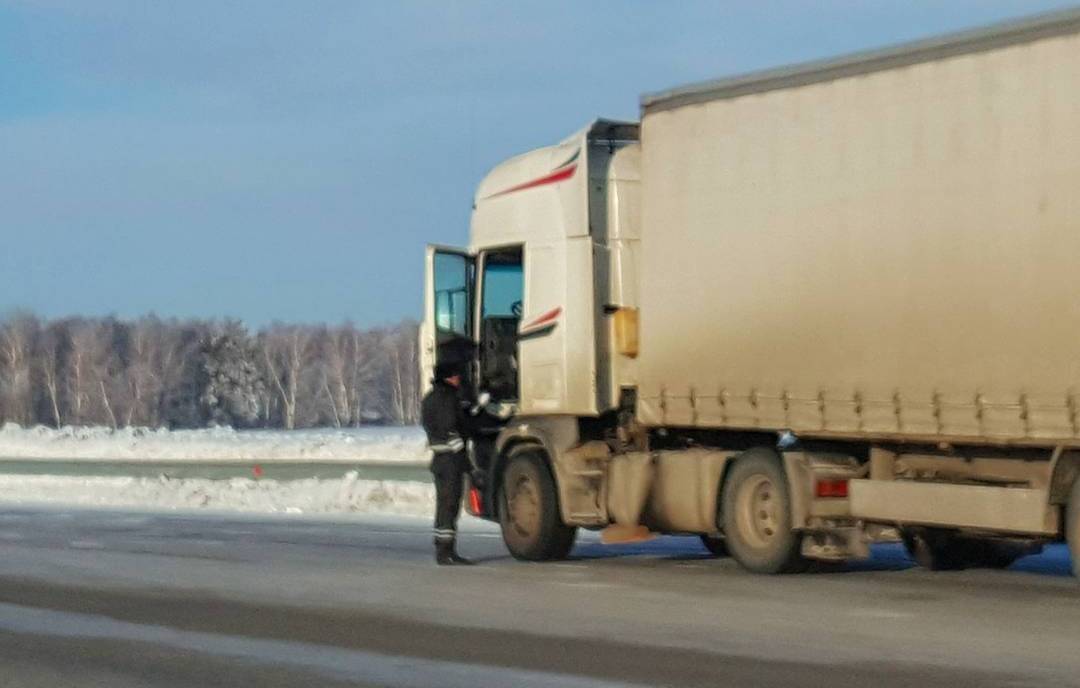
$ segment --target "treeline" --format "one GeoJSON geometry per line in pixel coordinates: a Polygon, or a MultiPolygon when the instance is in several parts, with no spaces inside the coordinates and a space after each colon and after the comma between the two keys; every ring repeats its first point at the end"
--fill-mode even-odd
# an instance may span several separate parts
{"type": "Polygon", "coordinates": [[[412,424],[418,421],[419,391],[417,324],[408,320],[394,327],[363,329],[352,325],[322,326],[275,324],[252,332],[238,321],[168,320],[150,316],[128,321],[111,317],[43,320],[30,313],[16,313],[0,319],[0,424],[89,425],[191,428],[219,425],[247,428],[353,427],[370,423],[412,424]]]}

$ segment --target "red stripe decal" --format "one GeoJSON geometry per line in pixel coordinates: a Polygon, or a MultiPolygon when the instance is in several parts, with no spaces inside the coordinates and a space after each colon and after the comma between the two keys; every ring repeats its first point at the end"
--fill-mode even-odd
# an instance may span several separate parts
{"type": "Polygon", "coordinates": [[[569,166],[558,169],[551,173],[542,177],[514,186],[491,195],[485,198],[491,198],[523,190],[556,183],[568,179],[573,176],[577,167],[576,163],[569,166]]]}
{"type": "Polygon", "coordinates": [[[540,327],[553,322],[562,314],[562,307],[558,307],[540,316],[529,323],[521,327],[521,330],[524,331],[540,327]]]}

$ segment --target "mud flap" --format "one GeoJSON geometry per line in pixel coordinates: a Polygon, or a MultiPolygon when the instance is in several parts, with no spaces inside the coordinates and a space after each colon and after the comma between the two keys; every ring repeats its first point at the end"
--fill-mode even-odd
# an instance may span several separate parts
{"type": "Polygon", "coordinates": [[[647,527],[640,525],[633,526],[614,524],[609,526],[601,531],[601,540],[603,544],[607,545],[635,543],[648,541],[657,537],[657,534],[650,531],[647,527]]]}
{"type": "Polygon", "coordinates": [[[804,533],[801,545],[801,554],[808,558],[823,561],[842,561],[852,559],[868,559],[870,555],[870,540],[862,529],[857,527],[834,528],[826,532],[808,532],[804,533]]]}
{"type": "Polygon", "coordinates": [[[639,525],[653,483],[654,471],[651,455],[643,451],[616,456],[609,462],[608,471],[607,510],[612,520],[620,526],[634,527],[639,525]]]}

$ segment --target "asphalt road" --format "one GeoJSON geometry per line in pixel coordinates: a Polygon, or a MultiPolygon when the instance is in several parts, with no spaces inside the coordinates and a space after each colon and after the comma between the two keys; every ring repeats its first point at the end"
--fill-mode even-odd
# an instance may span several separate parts
{"type": "Polygon", "coordinates": [[[125,512],[0,510],[0,687],[128,686],[466,686],[473,688],[516,686],[874,686],[1080,686],[1080,585],[1066,575],[1067,559],[1059,548],[1014,570],[932,573],[911,567],[897,547],[881,547],[871,563],[838,571],[789,577],[753,577],[728,560],[709,558],[693,538],[666,538],[635,547],[605,548],[590,533],[583,537],[571,562],[526,565],[508,558],[493,527],[470,521],[460,549],[482,561],[476,568],[435,568],[426,522],[370,517],[334,521],[310,518],[160,515],[125,512]]]}

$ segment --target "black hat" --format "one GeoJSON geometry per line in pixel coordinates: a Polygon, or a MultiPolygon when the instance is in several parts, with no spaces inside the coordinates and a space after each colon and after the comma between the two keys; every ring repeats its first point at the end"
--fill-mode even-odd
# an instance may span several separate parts
{"type": "Polygon", "coordinates": [[[453,361],[441,361],[436,364],[434,371],[434,376],[435,380],[444,380],[448,378],[463,374],[464,367],[461,363],[453,361]]]}

